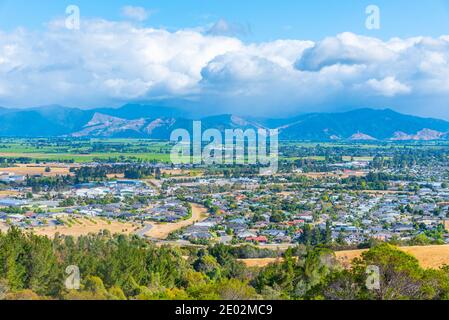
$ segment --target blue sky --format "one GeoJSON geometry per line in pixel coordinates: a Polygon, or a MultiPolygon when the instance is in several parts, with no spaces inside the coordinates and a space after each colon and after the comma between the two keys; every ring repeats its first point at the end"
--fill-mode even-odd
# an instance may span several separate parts
{"type": "Polygon", "coordinates": [[[162,100],[175,101],[183,106],[193,106],[205,113],[232,113],[262,116],[282,116],[321,111],[340,111],[363,107],[396,109],[401,112],[449,119],[449,29],[449,0],[318,0],[310,1],[288,0],[95,0],[0,0],[0,107],[31,107],[56,104],[75,107],[119,106],[130,102],[149,103],[162,100]],[[80,30],[68,29],[65,12],[68,5],[77,5],[81,11],[80,30]],[[365,24],[367,17],[365,10],[369,4],[380,8],[380,30],[368,30],[365,24]]]}
{"type": "Polygon", "coordinates": [[[288,38],[317,40],[327,36],[347,31],[386,39],[392,37],[407,37],[419,35],[438,36],[449,32],[449,0],[443,0],[316,0],[312,1],[286,0],[149,0],[95,0],[41,0],[37,1],[23,0],[0,0],[0,29],[9,29],[21,26],[39,30],[50,20],[63,15],[67,5],[74,4],[79,6],[83,17],[99,17],[111,20],[122,20],[121,8],[126,5],[140,6],[152,11],[151,17],[143,25],[171,30],[196,27],[222,19],[243,26],[252,32],[240,36],[247,41],[269,41],[288,38]],[[381,30],[367,31],[364,26],[365,18],[365,8],[372,3],[381,8],[381,30]]]}

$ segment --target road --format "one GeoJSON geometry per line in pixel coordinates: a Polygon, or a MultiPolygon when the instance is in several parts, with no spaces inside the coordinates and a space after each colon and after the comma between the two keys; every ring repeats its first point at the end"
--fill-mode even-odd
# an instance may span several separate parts
{"type": "Polygon", "coordinates": [[[145,234],[147,234],[153,227],[153,225],[149,224],[148,224],[142,229],[138,230],[135,234],[141,238],[145,238],[146,237],[145,234]]]}
{"type": "Polygon", "coordinates": [[[166,240],[171,233],[194,224],[198,222],[204,221],[208,216],[208,210],[204,207],[198,204],[191,203],[192,209],[192,217],[186,220],[184,220],[174,223],[156,224],[158,223],[149,223],[141,230],[136,233],[139,237],[144,237],[149,239],[158,240],[166,240]]]}

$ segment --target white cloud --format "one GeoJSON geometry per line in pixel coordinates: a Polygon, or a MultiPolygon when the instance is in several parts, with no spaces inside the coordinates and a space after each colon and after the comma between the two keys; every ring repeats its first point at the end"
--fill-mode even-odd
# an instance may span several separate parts
{"type": "Polygon", "coordinates": [[[394,107],[404,111],[449,116],[445,102],[449,97],[449,35],[438,38],[417,37],[406,39],[395,38],[388,41],[345,33],[316,42],[304,40],[280,40],[263,43],[245,43],[234,37],[193,30],[180,30],[175,32],[139,26],[132,23],[101,20],[83,20],[80,31],[66,30],[63,21],[53,21],[45,32],[33,32],[21,29],[10,32],[0,32],[0,106],[31,106],[51,104],[74,106],[93,106],[118,105],[131,101],[143,101],[161,97],[194,99],[201,105],[210,106],[215,111],[278,115],[308,111],[337,109],[343,107],[394,107]],[[418,105],[425,100],[425,106],[418,105]]]}
{"type": "Polygon", "coordinates": [[[151,12],[146,9],[142,7],[134,6],[124,6],[122,9],[122,15],[126,17],[127,18],[141,22],[147,20],[151,14],[151,12]]]}
{"type": "Polygon", "coordinates": [[[344,33],[333,37],[329,37],[325,39],[312,48],[306,51],[298,60],[296,65],[298,69],[306,71],[317,71],[325,67],[339,64],[350,65],[389,61],[395,58],[397,53],[384,42],[378,39],[360,36],[350,33],[344,33]]]}
{"type": "Polygon", "coordinates": [[[411,92],[412,89],[398,81],[393,77],[387,77],[381,80],[374,79],[367,80],[367,85],[375,91],[382,95],[389,97],[393,97],[400,94],[405,94],[411,92]]]}

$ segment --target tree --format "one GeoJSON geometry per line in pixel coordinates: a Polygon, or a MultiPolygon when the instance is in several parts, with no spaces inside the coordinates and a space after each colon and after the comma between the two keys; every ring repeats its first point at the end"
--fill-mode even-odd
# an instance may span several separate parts
{"type": "Polygon", "coordinates": [[[15,292],[8,293],[6,296],[6,300],[15,300],[13,301],[22,300],[28,301],[33,300],[39,300],[42,298],[37,294],[31,290],[27,289],[24,290],[20,290],[15,292]]]}
{"type": "Polygon", "coordinates": [[[216,259],[212,256],[207,254],[201,254],[198,258],[194,263],[193,265],[194,269],[198,272],[201,272],[205,274],[211,279],[217,279],[221,277],[221,269],[219,264],[216,259]]]}
{"type": "Polygon", "coordinates": [[[420,266],[418,260],[412,256],[388,244],[381,244],[362,254],[362,258],[356,259],[353,263],[353,270],[354,278],[362,283],[366,282],[368,266],[376,266],[380,271],[380,290],[370,290],[360,284],[361,290],[361,298],[365,298],[383,300],[419,299],[423,298],[422,287],[422,278],[424,274],[423,270],[420,266]]]}
{"type": "Polygon", "coordinates": [[[108,291],[108,296],[110,300],[127,300],[125,295],[123,291],[120,287],[116,286],[112,286],[108,291]]]}
{"type": "Polygon", "coordinates": [[[59,265],[53,251],[53,243],[47,238],[31,235],[29,240],[30,242],[30,253],[27,273],[28,279],[28,287],[35,292],[42,295],[56,295],[61,289],[61,281],[62,269],[59,265]]]}
{"type": "Polygon", "coordinates": [[[325,244],[330,244],[332,241],[332,235],[331,222],[332,221],[328,220],[326,222],[326,227],[324,240],[325,244]]]}
{"type": "Polygon", "coordinates": [[[241,281],[237,279],[224,279],[218,283],[216,290],[217,293],[222,300],[249,300],[256,299],[258,296],[256,290],[252,287],[241,281]]]}
{"type": "Polygon", "coordinates": [[[160,168],[157,168],[155,172],[155,178],[158,180],[160,180],[162,176],[162,173],[160,168]]]}
{"type": "Polygon", "coordinates": [[[302,240],[303,238],[303,243],[309,246],[310,245],[312,244],[313,236],[311,226],[308,224],[306,224],[303,229],[302,240]]]}

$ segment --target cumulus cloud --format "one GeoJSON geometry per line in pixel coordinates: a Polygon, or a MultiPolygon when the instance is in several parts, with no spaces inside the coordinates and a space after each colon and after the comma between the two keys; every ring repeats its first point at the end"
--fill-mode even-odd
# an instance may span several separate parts
{"type": "Polygon", "coordinates": [[[330,37],[325,39],[312,48],[306,51],[298,60],[296,64],[298,69],[306,71],[318,71],[324,67],[340,64],[345,65],[350,65],[372,63],[380,63],[394,59],[397,53],[385,43],[378,39],[360,36],[350,33],[344,33],[334,37],[330,37]]]}
{"type": "Polygon", "coordinates": [[[81,30],[73,31],[64,28],[64,21],[53,21],[44,32],[34,32],[23,29],[0,33],[0,106],[31,106],[51,104],[74,106],[90,106],[118,105],[132,101],[144,101],[163,98],[188,99],[208,108],[210,112],[232,112],[255,115],[283,115],[322,110],[339,110],[350,107],[392,107],[401,111],[449,117],[449,112],[445,103],[449,97],[449,36],[434,38],[419,37],[404,39],[395,38],[387,41],[348,33],[344,33],[315,42],[306,40],[280,40],[263,43],[245,43],[234,36],[195,30],[179,30],[174,32],[144,27],[128,22],[114,22],[103,20],[82,20],[81,30]]]}
{"type": "Polygon", "coordinates": [[[374,79],[367,80],[367,85],[380,94],[389,97],[394,97],[395,95],[402,94],[410,93],[411,89],[407,86],[403,84],[398,81],[393,77],[387,77],[381,80],[374,79]]]}
{"type": "Polygon", "coordinates": [[[122,15],[127,18],[141,22],[147,20],[151,14],[151,12],[146,9],[142,7],[134,6],[124,6],[122,9],[122,15]]]}

